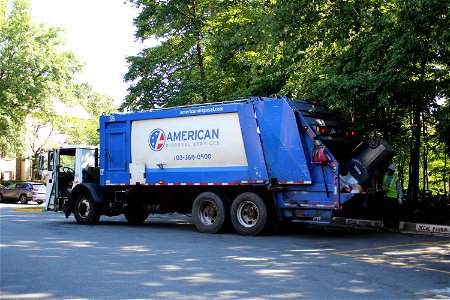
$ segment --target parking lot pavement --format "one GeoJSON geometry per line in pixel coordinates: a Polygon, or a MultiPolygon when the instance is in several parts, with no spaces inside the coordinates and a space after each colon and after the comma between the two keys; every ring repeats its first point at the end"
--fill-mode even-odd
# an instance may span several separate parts
{"type": "Polygon", "coordinates": [[[0,209],[3,208],[10,208],[18,212],[41,212],[45,210],[45,203],[39,204],[33,201],[29,201],[27,204],[15,203],[0,203],[0,209]]]}
{"type": "Polygon", "coordinates": [[[18,202],[6,202],[0,203],[0,208],[6,208],[29,207],[45,207],[45,203],[39,204],[37,202],[33,201],[28,201],[28,203],[26,204],[22,204],[18,202]]]}
{"type": "Polygon", "coordinates": [[[92,226],[77,225],[72,215],[68,220],[62,213],[47,212],[37,213],[16,212],[13,207],[1,207],[0,211],[1,239],[0,263],[1,273],[0,279],[1,299],[27,298],[54,299],[197,299],[201,300],[214,299],[386,299],[449,298],[449,239],[443,237],[406,234],[381,230],[322,228],[318,227],[279,232],[273,235],[253,237],[241,236],[234,232],[219,234],[203,234],[196,231],[190,217],[176,214],[152,216],[141,226],[130,226],[122,216],[110,218],[102,217],[98,225],[92,226]]]}
{"type": "Polygon", "coordinates": [[[340,252],[334,252],[333,254],[349,257],[367,263],[378,263],[412,269],[418,269],[442,273],[450,275],[450,242],[445,240],[437,242],[428,242],[393,245],[378,247],[351,250],[340,252]]]}
{"type": "MultiPolygon", "coordinates": [[[[401,233],[408,234],[408,233],[412,234],[433,235],[437,236],[450,237],[450,226],[446,225],[426,224],[406,222],[400,222],[398,230],[396,227],[391,231],[400,231],[401,233]]],[[[7,208],[13,208],[17,211],[32,212],[38,212],[44,210],[46,206],[46,203],[39,204],[33,201],[29,201],[27,204],[15,203],[0,203],[0,208],[4,207],[7,208]],[[37,209],[32,211],[32,208],[37,209]]]]}

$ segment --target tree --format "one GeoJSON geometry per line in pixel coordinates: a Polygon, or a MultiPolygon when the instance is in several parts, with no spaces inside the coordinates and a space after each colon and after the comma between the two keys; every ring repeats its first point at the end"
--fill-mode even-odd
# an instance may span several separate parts
{"type": "Polygon", "coordinates": [[[65,104],[66,111],[58,111],[54,114],[47,114],[40,112],[32,112],[27,119],[27,125],[26,140],[28,144],[29,154],[32,164],[32,168],[33,179],[39,179],[38,175],[38,166],[39,156],[43,154],[46,150],[58,147],[63,143],[81,145],[99,145],[99,116],[103,114],[110,114],[117,110],[114,104],[114,100],[93,90],[92,86],[86,83],[75,84],[71,101],[65,104]],[[72,111],[78,111],[83,108],[86,111],[82,117],[83,111],[76,114],[72,111]]]}
{"type": "Polygon", "coordinates": [[[351,129],[362,133],[361,137],[382,136],[398,150],[395,160],[402,168],[410,189],[417,195],[420,185],[428,185],[427,156],[434,157],[430,167],[439,169],[442,149],[434,136],[439,130],[433,122],[436,108],[436,99],[448,99],[450,82],[449,57],[450,51],[449,0],[350,0],[288,1],[244,0],[230,1],[208,0],[201,1],[185,0],[153,1],[131,0],[143,10],[136,20],[138,37],[144,39],[152,36],[160,39],[162,43],[159,47],[144,50],[139,56],[129,58],[130,68],[125,78],[131,82],[130,93],[122,109],[145,109],[160,105],[188,104],[216,100],[228,100],[241,96],[282,94],[299,99],[319,98],[342,113],[351,129]]]}
{"type": "Polygon", "coordinates": [[[35,118],[28,118],[26,124],[28,129],[26,133],[26,139],[29,144],[30,155],[31,163],[31,176],[32,180],[41,179],[40,175],[38,168],[39,157],[43,154],[45,150],[56,147],[57,145],[55,142],[55,136],[60,135],[54,129],[52,125],[48,122],[43,120],[47,118],[37,113],[32,115],[35,118]]]}
{"type": "Polygon", "coordinates": [[[26,0],[0,0],[0,138],[0,146],[3,152],[8,153],[15,152],[20,153],[23,149],[23,141],[26,117],[29,113],[38,111],[51,112],[50,96],[54,96],[64,100],[67,96],[72,84],[74,74],[79,71],[81,66],[72,53],[63,49],[64,43],[60,36],[61,32],[58,28],[49,28],[32,23],[29,4],[26,0]]]}
{"type": "Polygon", "coordinates": [[[450,104],[447,100],[447,102],[442,105],[443,106],[438,106],[438,108],[436,114],[436,119],[437,121],[436,128],[439,141],[445,146],[445,150],[449,155],[450,153],[450,134],[449,136],[450,130],[450,104]]]}
{"type": "Polygon", "coordinates": [[[210,0],[180,0],[158,1],[131,0],[136,6],[143,9],[135,20],[135,24],[137,28],[136,37],[143,39],[153,37],[161,40],[161,45],[151,48],[145,49],[137,56],[128,57],[129,70],[125,76],[125,80],[132,82],[126,99],[122,107],[134,110],[152,108],[158,105],[177,105],[195,102],[206,102],[208,98],[206,92],[207,88],[204,51],[205,45],[206,21],[210,13],[210,0]]]}
{"type": "Polygon", "coordinates": [[[247,96],[268,96],[278,93],[287,79],[285,64],[288,57],[284,52],[283,42],[278,40],[272,33],[277,31],[270,26],[276,26],[274,20],[271,16],[275,13],[275,5],[265,0],[249,1],[243,0],[239,1],[219,1],[214,14],[208,24],[210,28],[206,51],[209,62],[208,66],[209,74],[209,96],[216,101],[221,100],[229,100],[247,96]]]}
{"type": "MultiPolygon", "coordinates": [[[[279,72],[274,72],[275,64],[268,63],[263,53],[267,53],[267,47],[260,41],[265,39],[265,17],[271,9],[264,0],[254,1],[242,0],[238,1],[196,0],[146,1],[135,0],[131,1],[143,10],[135,20],[137,29],[136,37],[143,39],[150,37],[160,39],[161,45],[143,50],[138,56],[128,57],[129,70],[124,79],[132,83],[126,100],[122,105],[122,109],[141,110],[163,105],[168,106],[224,100],[228,100],[245,95],[265,95],[276,93],[284,83],[284,77],[278,76],[279,72]]],[[[274,54],[271,58],[278,57],[280,53],[274,54]]]]}
{"type": "Polygon", "coordinates": [[[90,119],[81,119],[76,116],[65,116],[63,120],[59,120],[57,127],[58,130],[67,135],[66,143],[74,144],[99,145],[99,117],[103,114],[110,114],[117,111],[113,98],[101,94],[93,90],[92,86],[87,83],[75,84],[73,96],[74,98],[73,103],[79,103],[86,111],[90,115],[90,119]]]}
{"type": "Polygon", "coordinates": [[[317,39],[304,50],[307,55],[292,66],[292,72],[284,90],[295,95],[316,96],[326,99],[330,105],[349,113],[356,113],[359,118],[355,120],[354,126],[363,132],[382,135],[399,149],[409,147],[409,187],[414,194],[418,194],[420,173],[420,155],[423,117],[429,113],[437,98],[448,98],[448,89],[450,78],[448,53],[450,53],[448,12],[449,2],[437,0],[421,0],[412,2],[401,0],[375,0],[371,1],[353,0],[351,1],[324,1],[315,9],[323,18],[311,27],[317,39]]]}
{"type": "Polygon", "coordinates": [[[444,191],[447,192],[447,189],[450,188],[450,173],[448,169],[448,162],[450,154],[450,104],[448,101],[443,105],[438,107],[436,114],[436,118],[437,124],[436,123],[437,138],[439,142],[443,145],[444,150],[444,154],[442,176],[444,191]]]}

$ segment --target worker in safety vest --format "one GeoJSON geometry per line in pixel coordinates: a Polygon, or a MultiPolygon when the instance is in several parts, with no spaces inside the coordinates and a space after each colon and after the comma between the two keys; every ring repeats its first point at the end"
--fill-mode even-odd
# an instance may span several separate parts
{"type": "Polygon", "coordinates": [[[385,197],[390,199],[394,199],[397,200],[398,204],[402,204],[403,193],[402,186],[400,181],[398,177],[395,173],[396,169],[396,165],[392,164],[388,167],[388,171],[384,176],[382,185],[383,191],[387,192],[387,193],[385,197]]]}
{"type": "Polygon", "coordinates": [[[391,226],[397,226],[399,221],[400,213],[399,205],[402,205],[403,192],[401,183],[396,173],[395,175],[396,167],[393,163],[388,168],[388,172],[384,175],[382,184],[382,188],[385,193],[386,191],[384,203],[385,202],[384,206],[386,217],[389,222],[394,222],[391,226]]]}

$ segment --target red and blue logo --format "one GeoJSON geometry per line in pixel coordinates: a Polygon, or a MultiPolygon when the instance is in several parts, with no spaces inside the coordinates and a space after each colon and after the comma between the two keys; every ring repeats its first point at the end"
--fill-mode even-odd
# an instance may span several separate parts
{"type": "Polygon", "coordinates": [[[148,143],[149,143],[149,147],[154,151],[158,151],[162,150],[165,144],[165,134],[163,130],[158,128],[159,129],[155,129],[150,133],[148,143]]]}

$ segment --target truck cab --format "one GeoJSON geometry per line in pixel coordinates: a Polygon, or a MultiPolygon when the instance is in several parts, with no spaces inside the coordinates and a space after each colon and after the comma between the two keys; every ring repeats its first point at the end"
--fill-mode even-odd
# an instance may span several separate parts
{"type": "Polygon", "coordinates": [[[57,211],[63,209],[64,204],[68,199],[72,190],[75,186],[83,181],[83,170],[86,170],[90,167],[95,167],[98,162],[98,148],[94,146],[68,145],[61,146],[63,147],[50,150],[47,155],[46,195],[47,210],[53,210],[57,211]]]}

